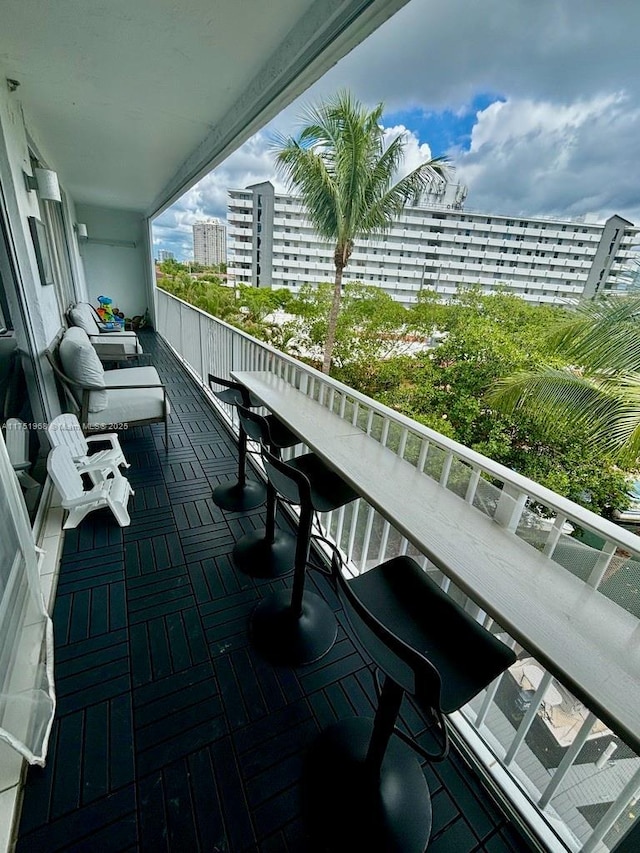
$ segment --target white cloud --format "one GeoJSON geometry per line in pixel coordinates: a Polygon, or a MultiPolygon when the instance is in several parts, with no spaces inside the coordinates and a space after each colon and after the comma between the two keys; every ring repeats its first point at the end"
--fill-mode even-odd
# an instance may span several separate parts
{"type": "Polygon", "coordinates": [[[428,143],[421,143],[417,135],[411,130],[403,125],[398,125],[393,127],[384,129],[384,145],[387,146],[396,138],[401,135],[404,135],[404,156],[403,165],[399,177],[407,174],[428,160],[432,157],[431,149],[428,143]]]}
{"type": "Polygon", "coordinates": [[[640,221],[640,185],[633,180],[637,170],[637,142],[640,135],[640,107],[622,93],[612,93],[562,104],[526,99],[510,99],[503,103],[495,103],[479,113],[472,134],[470,151],[454,153],[457,166],[456,178],[470,187],[469,206],[484,210],[507,213],[568,215],[596,214],[603,218],[615,213],[640,221]]]}
{"type": "MultiPolygon", "coordinates": [[[[429,114],[444,110],[463,115],[478,95],[494,94],[495,102],[477,114],[469,151],[451,151],[456,180],[469,184],[468,207],[500,213],[576,216],[591,213],[605,217],[616,212],[640,224],[639,142],[640,138],[640,52],[637,48],[637,34],[640,29],[640,4],[624,0],[475,0],[412,0],[271,123],[282,132],[294,133],[302,104],[314,103],[346,86],[369,107],[382,101],[390,114],[417,108],[429,114]]],[[[268,126],[200,183],[159,220],[169,240],[174,223],[178,241],[191,243],[190,226],[194,218],[226,215],[227,189],[275,178],[268,142],[270,130],[268,126]]],[[[419,140],[412,128],[408,128],[406,165],[408,170],[430,156],[429,139],[419,140]]]]}

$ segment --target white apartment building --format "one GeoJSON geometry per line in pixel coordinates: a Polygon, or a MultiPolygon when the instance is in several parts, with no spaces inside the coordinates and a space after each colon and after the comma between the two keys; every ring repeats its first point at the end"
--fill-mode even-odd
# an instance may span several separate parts
{"type": "MultiPolygon", "coordinates": [[[[357,240],[343,279],[378,285],[406,306],[415,302],[422,289],[434,290],[449,299],[460,286],[480,285],[486,294],[505,286],[526,300],[538,303],[560,303],[616,288],[619,277],[632,256],[640,229],[618,215],[611,217],[604,225],[580,220],[559,220],[481,213],[464,209],[466,188],[457,185],[440,186],[417,207],[408,207],[383,239],[357,240]]],[[[301,284],[334,281],[333,247],[317,237],[297,197],[276,193],[270,181],[239,190],[230,190],[228,209],[229,247],[229,275],[232,280],[264,287],[299,289],[301,284]]]]}
{"type": "Polygon", "coordinates": [[[207,266],[213,266],[226,262],[226,226],[217,219],[205,221],[200,221],[193,224],[194,262],[207,266]]]}

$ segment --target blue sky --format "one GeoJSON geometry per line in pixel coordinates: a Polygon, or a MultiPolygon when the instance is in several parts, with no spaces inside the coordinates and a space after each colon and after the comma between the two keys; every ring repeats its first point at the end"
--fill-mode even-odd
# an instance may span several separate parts
{"type": "Polygon", "coordinates": [[[345,87],[369,108],[383,102],[385,127],[403,127],[407,133],[406,164],[409,169],[431,156],[448,155],[454,168],[453,180],[468,186],[466,208],[506,215],[584,217],[601,222],[615,212],[640,225],[640,54],[636,42],[640,24],[640,4],[622,0],[473,0],[412,0],[335,66],[295,102],[183,196],[154,223],[154,246],[171,250],[181,261],[192,256],[192,222],[208,218],[226,219],[227,190],[266,180],[277,182],[268,142],[273,132],[296,133],[303,104],[315,103],[345,87]]]}
{"type": "Polygon", "coordinates": [[[449,155],[453,151],[469,150],[472,131],[477,121],[477,113],[485,109],[491,104],[505,99],[495,94],[483,94],[475,95],[470,104],[457,109],[431,110],[416,106],[411,108],[383,114],[383,124],[387,127],[402,125],[415,134],[421,143],[427,143],[430,147],[432,156],[436,157],[449,155]]]}

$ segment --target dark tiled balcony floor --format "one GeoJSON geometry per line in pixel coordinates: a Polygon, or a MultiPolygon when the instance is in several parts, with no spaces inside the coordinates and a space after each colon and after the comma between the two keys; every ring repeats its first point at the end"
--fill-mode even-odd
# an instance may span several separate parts
{"type": "MultiPolygon", "coordinates": [[[[135,497],[131,502],[132,524],[122,531],[107,513],[95,513],[66,535],[54,615],[58,706],[46,769],[29,769],[16,853],[67,851],[203,851],[260,851],[313,851],[300,811],[299,778],[306,749],[322,728],[339,717],[372,712],[373,688],[368,668],[349,640],[339,607],[325,578],[312,572],[311,582],[334,605],[341,626],[337,644],[321,662],[294,670],[270,666],[254,653],[247,639],[247,619],[257,600],[269,590],[270,583],[250,579],[232,567],[232,545],[243,532],[262,523],[261,509],[244,516],[220,512],[210,498],[213,485],[233,477],[236,465],[235,444],[198,389],[161,341],[148,334],[144,344],[168,387],[172,403],[169,455],[164,455],[162,426],[131,429],[122,437],[135,497]]],[[[432,853],[503,853],[530,850],[460,757],[453,755],[446,763],[424,767],[433,797],[432,853]]],[[[406,703],[403,723],[417,735],[425,728],[418,713],[406,703]]]]}

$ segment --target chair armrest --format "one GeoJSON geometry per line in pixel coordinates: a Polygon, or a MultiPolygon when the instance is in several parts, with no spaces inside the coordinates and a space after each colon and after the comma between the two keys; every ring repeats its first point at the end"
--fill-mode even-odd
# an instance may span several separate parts
{"type": "Polygon", "coordinates": [[[75,465],[79,473],[88,473],[92,471],[101,471],[106,469],[115,470],[118,468],[112,464],[96,461],[92,462],[90,458],[85,462],[75,465]]]}
{"type": "Polygon", "coordinates": [[[115,448],[116,444],[119,444],[119,441],[117,433],[110,432],[112,433],[104,433],[86,436],[85,439],[87,443],[98,442],[103,441],[107,441],[111,444],[112,448],[115,448]]]}
{"type": "Polygon", "coordinates": [[[69,509],[84,505],[92,500],[95,500],[105,495],[106,489],[104,483],[98,483],[89,490],[78,497],[70,499],[63,499],[62,504],[64,508],[69,509]]]}

